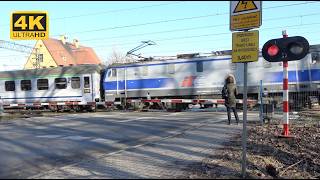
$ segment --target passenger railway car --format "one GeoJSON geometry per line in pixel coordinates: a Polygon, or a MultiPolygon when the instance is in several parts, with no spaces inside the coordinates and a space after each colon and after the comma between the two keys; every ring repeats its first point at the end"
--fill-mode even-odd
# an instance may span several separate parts
{"type": "Polygon", "coordinates": [[[18,107],[16,106],[35,108],[35,107],[42,108],[48,108],[52,110],[69,109],[79,110],[84,109],[93,110],[95,107],[95,102],[101,101],[100,86],[100,78],[103,67],[98,65],[78,65],[80,66],[59,67],[53,68],[26,70],[10,71],[0,72],[0,95],[4,105],[4,107],[18,107]]]}

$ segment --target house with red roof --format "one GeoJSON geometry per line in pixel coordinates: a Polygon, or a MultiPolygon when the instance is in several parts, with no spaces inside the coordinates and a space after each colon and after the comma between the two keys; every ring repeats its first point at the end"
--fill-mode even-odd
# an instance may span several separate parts
{"type": "Polygon", "coordinates": [[[33,52],[29,57],[25,65],[24,64],[24,69],[46,68],[55,67],[72,66],[86,64],[102,64],[102,63],[92,48],[80,45],[78,40],[74,38],[73,42],[67,42],[66,36],[61,36],[60,39],[56,39],[50,38],[46,40],[38,40],[35,45],[33,52]],[[38,59],[36,58],[36,54],[38,55],[38,59]]]}

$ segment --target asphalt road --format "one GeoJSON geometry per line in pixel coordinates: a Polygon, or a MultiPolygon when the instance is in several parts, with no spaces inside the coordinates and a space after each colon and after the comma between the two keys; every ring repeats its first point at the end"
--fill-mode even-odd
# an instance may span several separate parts
{"type": "MultiPolygon", "coordinates": [[[[183,167],[200,160],[209,154],[213,147],[218,148],[233,135],[241,132],[242,124],[227,126],[226,113],[222,112],[180,112],[176,113],[162,112],[99,112],[95,113],[67,114],[44,117],[34,117],[0,122],[0,178],[115,178],[174,177],[183,175],[183,167]]],[[[258,115],[248,115],[249,119],[256,119],[258,115]]],[[[240,120],[243,117],[240,112],[240,120]]]]}

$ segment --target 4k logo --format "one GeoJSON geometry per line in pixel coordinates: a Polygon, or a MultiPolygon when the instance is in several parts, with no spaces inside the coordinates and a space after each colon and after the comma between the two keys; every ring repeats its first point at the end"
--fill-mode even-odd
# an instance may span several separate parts
{"type": "Polygon", "coordinates": [[[42,40],[47,39],[49,38],[48,31],[48,16],[47,12],[41,11],[15,11],[17,12],[13,12],[10,21],[10,37],[11,39],[20,40],[42,40]]]}

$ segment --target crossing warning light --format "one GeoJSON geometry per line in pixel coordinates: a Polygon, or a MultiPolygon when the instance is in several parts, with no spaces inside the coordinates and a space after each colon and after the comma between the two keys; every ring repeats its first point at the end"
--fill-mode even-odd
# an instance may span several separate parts
{"type": "Polygon", "coordinates": [[[284,60],[290,61],[299,60],[303,58],[308,54],[309,50],[309,44],[307,40],[303,37],[299,36],[295,36],[293,37],[289,37],[276,39],[272,39],[266,42],[263,47],[262,50],[262,55],[264,59],[270,62],[280,62],[284,60]]]}

